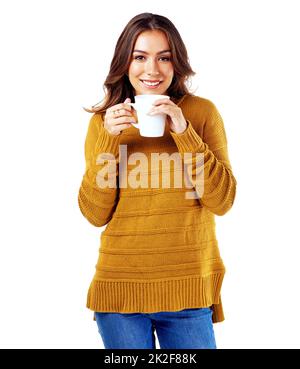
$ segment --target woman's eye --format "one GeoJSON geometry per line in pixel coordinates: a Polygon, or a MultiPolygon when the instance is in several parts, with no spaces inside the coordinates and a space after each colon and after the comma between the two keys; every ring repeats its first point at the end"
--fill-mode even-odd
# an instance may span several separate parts
{"type": "MultiPolygon", "coordinates": [[[[144,58],[144,56],[140,56],[142,55],[138,56],[134,56],[136,57],[133,59],[138,60],[143,60],[140,58],[144,58]]],[[[168,57],[163,57],[159,58],[162,59],[164,61],[170,61],[170,58],[168,57]]]]}

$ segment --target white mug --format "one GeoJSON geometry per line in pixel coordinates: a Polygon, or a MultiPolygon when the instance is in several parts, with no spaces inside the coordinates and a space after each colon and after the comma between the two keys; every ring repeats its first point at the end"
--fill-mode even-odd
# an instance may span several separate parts
{"type": "Polygon", "coordinates": [[[171,97],[164,95],[144,94],[142,95],[135,95],[135,103],[127,103],[132,106],[133,106],[137,113],[138,123],[132,123],[134,127],[138,128],[140,131],[140,135],[146,137],[161,137],[164,135],[166,115],[167,114],[163,113],[151,116],[147,114],[153,106],[153,102],[160,99],[167,98],[171,97]]]}

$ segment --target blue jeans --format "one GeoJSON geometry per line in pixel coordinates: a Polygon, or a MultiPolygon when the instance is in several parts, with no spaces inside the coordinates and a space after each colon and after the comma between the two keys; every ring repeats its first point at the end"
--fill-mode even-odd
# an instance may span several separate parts
{"type": "Polygon", "coordinates": [[[155,341],[154,330],[156,332],[159,343],[161,349],[217,349],[216,344],[212,320],[212,311],[210,307],[205,308],[194,308],[171,312],[166,311],[153,313],[127,313],[95,312],[95,317],[97,324],[99,333],[102,339],[105,349],[155,349],[155,341]]]}

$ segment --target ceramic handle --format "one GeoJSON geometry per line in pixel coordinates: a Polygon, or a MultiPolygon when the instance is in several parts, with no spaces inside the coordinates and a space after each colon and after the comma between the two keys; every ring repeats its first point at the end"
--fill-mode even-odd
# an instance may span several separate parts
{"type": "MultiPolygon", "coordinates": [[[[131,123],[134,127],[139,128],[137,123],[131,123]]],[[[135,109],[135,105],[137,104],[133,103],[126,103],[129,105],[133,106],[135,109]]]]}

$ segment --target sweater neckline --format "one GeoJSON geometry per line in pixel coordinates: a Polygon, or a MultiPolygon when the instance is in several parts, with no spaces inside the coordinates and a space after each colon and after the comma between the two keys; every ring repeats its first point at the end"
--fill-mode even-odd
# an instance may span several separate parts
{"type": "Polygon", "coordinates": [[[177,103],[174,103],[178,106],[181,105],[184,100],[185,100],[187,96],[188,96],[190,95],[186,94],[182,96],[177,103]]]}

